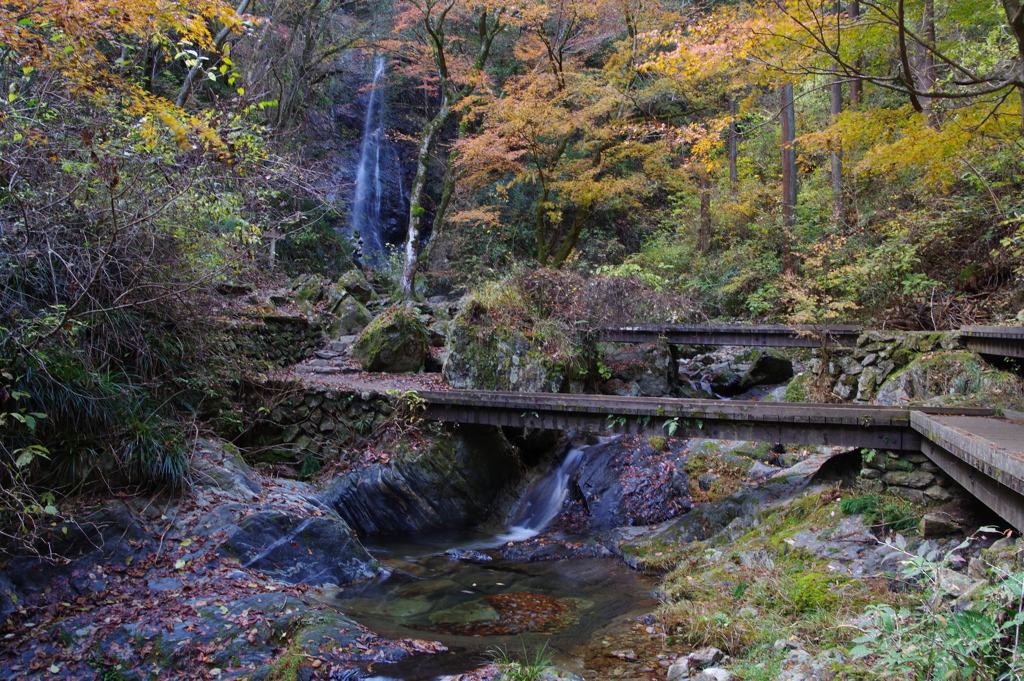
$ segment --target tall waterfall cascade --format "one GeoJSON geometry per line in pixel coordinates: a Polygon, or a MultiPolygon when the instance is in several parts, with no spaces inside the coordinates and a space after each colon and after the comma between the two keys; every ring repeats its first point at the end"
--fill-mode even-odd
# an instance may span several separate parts
{"type": "Polygon", "coordinates": [[[374,73],[370,88],[364,121],[355,181],[354,199],[351,214],[351,232],[354,239],[357,235],[361,241],[363,253],[368,262],[375,262],[385,251],[384,245],[382,217],[383,185],[381,175],[381,157],[384,139],[383,90],[378,86],[385,71],[386,61],[383,56],[376,56],[374,64],[374,73]]]}

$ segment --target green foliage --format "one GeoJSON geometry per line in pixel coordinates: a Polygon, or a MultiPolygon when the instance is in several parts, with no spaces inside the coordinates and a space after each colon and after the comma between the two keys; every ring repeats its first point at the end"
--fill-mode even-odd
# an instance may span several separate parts
{"type": "Polygon", "coordinates": [[[501,678],[510,681],[536,681],[539,675],[550,668],[553,657],[552,653],[548,650],[546,642],[534,648],[533,653],[529,652],[524,641],[521,641],[522,656],[512,656],[506,648],[496,648],[489,651],[489,655],[501,673],[501,678]]]}
{"type": "Polygon", "coordinates": [[[944,554],[920,555],[908,551],[905,542],[898,536],[889,546],[904,555],[902,574],[905,579],[924,585],[924,593],[916,609],[876,603],[867,609],[868,623],[850,651],[851,658],[868,662],[879,678],[927,680],[1018,679],[1024,675],[1024,661],[1017,646],[1024,621],[1024,573],[999,570],[998,580],[967,597],[941,576],[954,553],[970,545],[969,539],[944,554]],[[951,606],[946,599],[956,597],[967,602],[951,606]]]}
{"type": "Polygon", "coordinates": [[[880,495],[871,493],[852,497],[843,498],[840,503],[840,510],[847,515],[861,514],[868,525],[903,532],[911,531],[917,526],[921,513],[912,503],[904,499],[889,495],[880,495]]]}

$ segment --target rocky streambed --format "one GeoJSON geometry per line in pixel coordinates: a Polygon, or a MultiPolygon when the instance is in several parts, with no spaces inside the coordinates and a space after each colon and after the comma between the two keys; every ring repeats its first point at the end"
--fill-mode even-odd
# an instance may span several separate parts
{"type": "MultiPolygon", "coordinates": [[[[222,678],[227,679],[492,678],[499,670],[487,660],[498,648],[529,655],[547,644],[562,672],[597,681],[616,679],[828,679],[850,672],[850,630],[865,630],[864,607],[895,602],[921,586],[901,581],[899,563],[908,554],[954,556],[941,574],[962,593],[975,593],[996,573],[1017,568],[1015,545],[987,535],[959,543],[987,519],[975,513],[954,486],[913,456],[666,438],[566,439],[555,448],[550,437],[484,428],[424,428],[394,405],[406,389],[445,387],[437,375],[366,374],[349,356],[349,326],[311,359],[245,397],[255,417],[241,439],[271,456],[254,472],[229,444],[201,440],[194,456],[195,486],[184,499],[115,498],[99,501],[38,548],[58,560],[20,553],[4,555],[0,580],[0,611],[5,618],[0,649],[0,679],[41,678],[98,679],[222,678]],[[373,440],[363,456],[320,487],[267,474],[298,471],[291,459],[330,466],[352,443],[373,440]],[[884,539],[909,528],[911,536],[898,549],[884,539]],[[412,547],[393,541],[396,535],[428,541],[412,547]],[[925,504],[939,507],[921,521],[925,504]]],[[[487,369],[513,387],[526,377],[538,385],[579,388],[588,380],[606,393],[641,395],[755,395],[770,399],[802,399],[825,392],[836,398],[856,397],[971,403],[982,388],[1001,400],[1020,393],[1013,378],[985,367],[948,337],[893,335],[867,339],[847,355],[829,357],[661,346],[605,347],[590,378],[566,372],[565,362],[530,364],[537,353],[487,347],[510,361],[487,369]],[[771,390],[795,372],[795,382],[771,390]]],[[[447,379],[473,381],[452,358],[473,357],[475,337],[529,345],[529,337],[473,336],[467,319],[486,320],[487,312],[437,303],[405,321],[423,335],[414,355],[444,364],[447,379]],[[446,337],[462,339],[442,349],[433,346],[446,337]]],[[[355,285],[325,301],[360,300],[355,285]]]]}

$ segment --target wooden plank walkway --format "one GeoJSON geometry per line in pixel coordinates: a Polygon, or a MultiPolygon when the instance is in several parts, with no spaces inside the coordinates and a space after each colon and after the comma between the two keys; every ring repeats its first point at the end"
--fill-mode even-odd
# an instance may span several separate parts
{"type": "Polygon", "coordinates": [[[890,407],[870,405],[790,403],[606,396],[599,395],[451,390],[418,392],[426,404],[424,418],[450,422],[545,429],[638,434],[702,438],[794,444],[843,446],[852,448],[921,451],[961,485],[1018,530],[1024,531],[1024,414],[1006,412],[1020,420],[1004,419],[993,409],[906,407],[890,407]]]}
{"type": "MultiPolygon", "coordinates": [[[[659,341],[687,345],[711,345],[765,347],[819,347],[823,345],[845,347],[853,347],[861,334],[871,330],[860,326],[844,325],[816,327],[807,326],[723,324],[713,325],[663,325],[608,326],[602,331],[602,339],[611,342],[637,343],[659,341]]],[[[964,326],[959,331],[964,344],[979,353],[1010,357],[1024,358],[1024,327],[1006,326],[964,326]]]]}
{"type": "MultiPolygon", "coordinates": [[[[425,418],[443,421],[545,429],[665,435],[671,430],[677,436],[815,445],[828,445],[914,451],[920,451],[920,435],[910,427],[910,411],[905,408],[868,405],[777,403],[768,402],[629,397],[552,393],[523,393],[454,390],[417,393],[427,402],[425,418]]],[[[926,409],[927,412],[979,416],[993,415],[993,411],[986,409],[926,409]]]]}
{"type": "Polygon", "coordinates": [[[661,340],[672,344],[772,347],[820,347],[824,344],[834,346],[853,347],[863,330],[860,326],[832,326],[818,327],[802,326],[723,324],[713,325],[686,325],[656,325],[609,326],[603,330],[602,339],[611,342],[641,343],[661,340]]]}
{"type": "Polygon", "coordinates": [[[967,346],[978,353],[1009,357],[1024,358],[1024,327],[1002,326],[965,326],[960,329],[961,338],[967,346]]]}
{"type": "Polygon", "coordinates": [[[970,416],[937,415],[914,412],[911,416],[911,426],[922,435],[922,452],[973,495],[1019,530],[1024,530],[1024,424],[1013,420],[970,416]]]}

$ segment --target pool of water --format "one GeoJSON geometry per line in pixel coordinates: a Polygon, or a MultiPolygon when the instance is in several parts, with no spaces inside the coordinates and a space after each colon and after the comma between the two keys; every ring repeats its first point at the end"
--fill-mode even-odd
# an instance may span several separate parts
{"type": "Polygon", "coordinates": [[[450,651],[430,656],[419,655],[399,665],[376,665],[373,670],[383,678],[418,681],[466,672],[488,662],[496,649],[504,649],[514,656],[532,655],[539,646],[546,646],[558,664],[579,668],[586,648],[605,628],[651,611],[657,602],[650,593],[656,583],[608,558],[533,562],[503,561],[495,547],[502,542],[491,535],[436,535],[409,537],[387,542],[367,542],[367,549],[394,572],[386,580],[341,589],[331,595],[331,604],[379,635],[391,638],[417,638],[441,641],[450,651]],[[449,548],[473,548],[493,557],[489,562],[456,561],[443,554],[449,548]]]}

